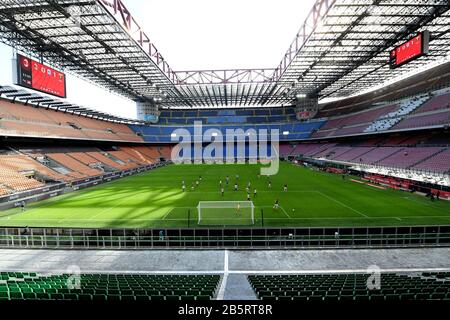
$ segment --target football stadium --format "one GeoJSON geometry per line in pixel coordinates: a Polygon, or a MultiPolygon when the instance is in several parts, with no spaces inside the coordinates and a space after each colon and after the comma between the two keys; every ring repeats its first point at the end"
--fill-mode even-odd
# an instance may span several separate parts
{"type": "MultiPolygon", "coordinates": [[[[278,303],[289,301],[293,308],[313,302],[356,303],[450,300],[450,3],[446,0],[326,0],[262,2],[249,1],[256,22],[266,19],[262,7],[280,12],[288,31],[266,23],[265,30],[275,29],[263,47],[259,41],[257,28],[243,18],[246,9],[238,10],[233,21],[254,55],[279,52],[276,41],[288,37],[278,63],[265,68],[197,68],[195,56],[216,45],[201,38],[221,30],[207,24],[212,9],[219,19],[231,19],[219,1],[197,12],[203,1],[161,3],[131,0],[0,0],[0,142],[0,302],[7,304],[20,301],[146,303],[173,304],[174,314],[207,317],[233,315],[272,316],[278,303]],[[201,28],[193,19],[169,24],[171,12],[146,20],[164,7],[183,18],[195,13],[206,18],[201,28]],[[198,33],[189,35],[204,47],[177,45],[169,34],[188,32],[191,23],[198,33]],[[217,300],[224,305],[241,299],[241,308],[230,307],[224,311],[194,308],[217,300]],[[170,52],[177,67],[168,64],[170,52]]],[[[213,58],[227,65],[243,65],[230,55],[213,58]]],[[[239,47],[239,41],[223,39],[226,47],[239,47]]]]}

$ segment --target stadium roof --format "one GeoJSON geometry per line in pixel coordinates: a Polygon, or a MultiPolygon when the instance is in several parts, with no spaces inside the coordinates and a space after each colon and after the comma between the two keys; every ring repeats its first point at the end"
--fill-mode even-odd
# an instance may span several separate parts
{"type": "Polygon", "coordinates": [[[344,97],[352,95],[406,73],[428,63],[449,58],[450,42],[450,6],[447,0],[317,0],[278,67],[269,69],[173,71],[121,0],[0,0],[0,37],[1,41],[29,54],[35,54],[50,63],[77,74],[134,100],[155,101],[164,107],[195,107],[263,105],[289,105],[294,103],[297,95],[305,95],[323,97],[344,97]],[[388,69],[389,51],[416,33],[426,29],[431,33],[429,54],[394,70],[388,69]]]}

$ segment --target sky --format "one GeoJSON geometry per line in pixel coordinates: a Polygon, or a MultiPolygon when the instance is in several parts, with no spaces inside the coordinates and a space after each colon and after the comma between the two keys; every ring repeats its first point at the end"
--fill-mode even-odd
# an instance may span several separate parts
{"type": "Polygon", "coordinates": [[[173,0],[124,0],[124,2],[171,67],[176,71],[191,70],[247,68],[274,68],[278,65],[315,2],[314,0],[173,0]]]}
{"type": "MultiPolygon", "coordinates": [[[[234,68],[275,68],[281,60],[313,5],[316,0],[162,0],[122,0],[172,68],[177,71],[234,68]]],[[[136,118],[135,103],[74,76],[67,74],[67,101],[89,108],[128,118],[136,118]]],[[[0,85],[12,85],[12,48],[0,43],[0,85]]]]}
{"type": "MultiPolygon", "coordinates": [[[[88,108],[127,118],[136,119],[136,108],[134,102],[121,96],[105,90],[96,85],[92,84],[70,74],[66,74],[66,81],[67,101],[88,108]]],[[[12,85],[12,60],[13,54],[12,48],[0,43],[0,73],[0,85],[12,85]]],[[[45,94],[38,92],[38,94],[45,95],[45,94]]]]}

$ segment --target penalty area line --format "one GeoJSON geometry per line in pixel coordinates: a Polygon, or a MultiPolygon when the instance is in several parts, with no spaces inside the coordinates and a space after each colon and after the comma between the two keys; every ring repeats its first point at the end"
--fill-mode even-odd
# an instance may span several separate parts
{"type": "Polygon", "coordinates": [[[366,218],[368,218],[370,217],[361,212],[349,206],[334,198],[323,193],[324,192],[319,191],[319,195],[320,194],[328,199],[337,203],[344,207],[345,207],[366,218]]]}
{"type": "Polygon", "coordinates": [[[280,207],[281,209],[284,213],[289,219],[293,219],[292,218],[281,205],[280,207]]]}
{"type": "MultiPolygon", "coordinates": [[[[290,219],[293,219],[282,206],[279,206],[279,207],[284,214],[290,219]]],[[[258,206],[261,208],[270,208],[274,209],[274,207],[272,206],[258,206]]],[[[278,218],[271,218],[274,219],[280,219],[278,218]]],[[[267,219],[272,219],[270,218],[264,218],[267,219]]]]}
{"type": "Polygon", "coordinates": [[[171,208],[171,209],[167,211],[167,212],[162,218],[162,220],[166,220],[167,216],[169,216],[169,214],[176,208],[171,208]]]}

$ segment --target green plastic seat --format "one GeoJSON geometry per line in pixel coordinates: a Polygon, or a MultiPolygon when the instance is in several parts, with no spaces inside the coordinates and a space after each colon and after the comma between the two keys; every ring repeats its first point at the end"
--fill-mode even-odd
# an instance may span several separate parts
{"type": "Polygon", "coordinates": [[[53,300],[62,300],[64,299],[64,295],[59,293],[50,293],[50,299],[53,300]]]}
{"type": "Polygon", "coordinates": [[[0,298],[5,298],[9,299],[9,292],[7,291],[0,291],[0,298]]]}
{"type": "Polygon", "coordinates": [[[73,293],[67,293],[63,294],[64,301],[65,300],[78,300],[78,298],[77,294],[73,293]]]}
{"type": "Polygon", "coordinates": [[[10,299],[21,299],[19,300],[23,299],[22,293],[18,291],[16,292],[11,292],[9,293],[10,299]]]}
{"type": "Polygon", "coordinates": [[[92,299],[92,295],[83,293],[84,294],[78,294],[77,297],[78,295],[78,300],[85,301],[91,301],[92,299]]]}
{"type": "Polygon", "coordinates": [[[32,292],[27,292],[23,293],[23,298],[26,300],[35,300],[36,298],[36,293],[32,292]]]}
{"type": "Polygon", "coordinates": [[[121,300],[121,296],[117,294],[109,294],[106,296],[108,301],[119,301],[121,300]]]}
{"type": "Polygon", "coordinates": [[[40,300],[50,300],[50,295],[48,293],[40,292],[38,293],[36,293],[36,298],[40,300]]]}

